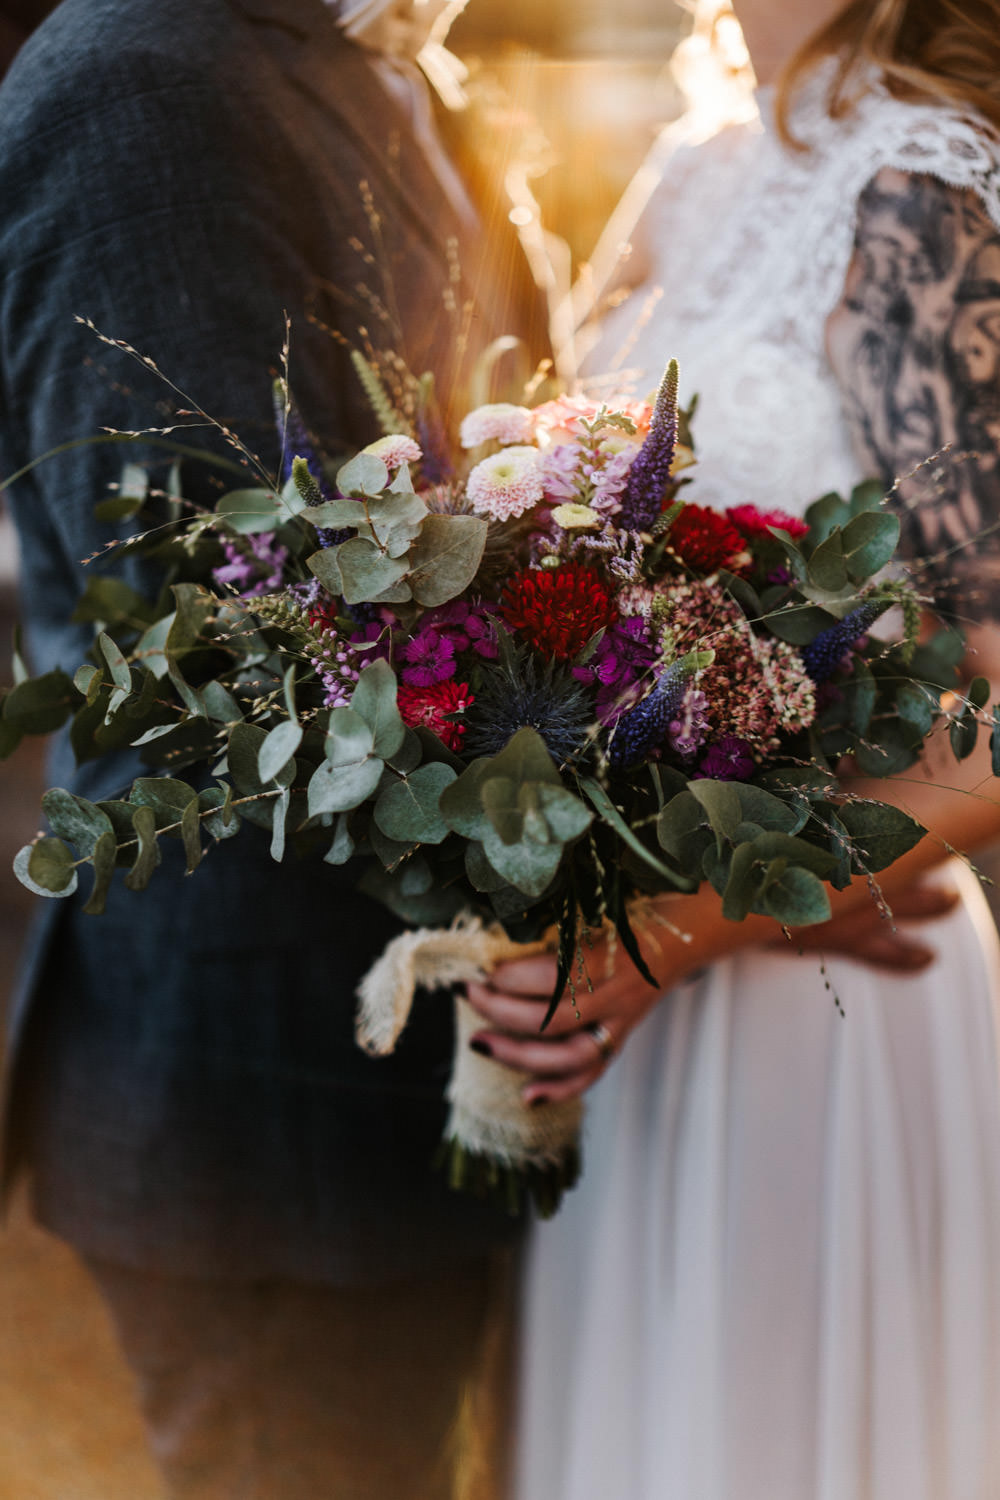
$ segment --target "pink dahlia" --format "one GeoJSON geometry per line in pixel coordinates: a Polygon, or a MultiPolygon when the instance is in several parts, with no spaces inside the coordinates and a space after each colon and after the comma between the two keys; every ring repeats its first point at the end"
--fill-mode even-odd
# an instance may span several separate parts
{"type": "Polygon", "coordinates": [[[414,439],[404,434],[390,434],[379,438],[367,446],[363,451],[379,458],[384,462],[391,474],[404,464],[419,462],[422,456],[422,450],[414,439]]]}

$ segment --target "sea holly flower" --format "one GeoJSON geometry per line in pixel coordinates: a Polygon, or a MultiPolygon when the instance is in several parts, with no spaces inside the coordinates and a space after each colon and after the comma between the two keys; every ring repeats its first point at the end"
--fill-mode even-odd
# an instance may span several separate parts
{"type": "Polygon", "coordinates": [[[522,571],[507,582],[501,598],[500,615],[508,626],[522,636],[542,655],[562,661],[571,660],[579,654],[596,633],[615,623],[617,610],[608,587],[594,570],[576,563],[566,563],[556,567],[522,571]]]}
{"type": "Polygon", "coordinates": [[[452,752],[461,750],[467,726],[454,716],[463,714],[475,701],[467,683],[457,683],[451,679],[425,687],[402,686],[398,689],[397,704],[403,723],[411,727],[423,727],[431,730],[452,752]]]}
{"type": "Polygon", "coordinates": [[[503,445],[530,443],[533,433],[533,415],[528,408],[504,402],[483,405],[467,415],[461,423],[459,435],[462,448],[471,449],[490,441],[495,441],[503,445]]]}
{"type": "Polygon", "coordinates": [[[474,708],[470,711],[466,751],[477,756],[500,754],[519,729],[530,727],[540,735],[557,764],[573,761],[586,746],[595,724],[591,695],[566,669],[547,662],[544,666],[525,646],[518,646],[508,639],[498,664],[484,672],[474,708]]]}
{"type": "Polygon", "coordinates": [[[473,511],[496,521],[503,521],[519,517],[543,501],[544,492],[537,466],[537,451],[531,446],[511,446],[481,461],[470,473],[467,485],[467,496],[473,511]]]}

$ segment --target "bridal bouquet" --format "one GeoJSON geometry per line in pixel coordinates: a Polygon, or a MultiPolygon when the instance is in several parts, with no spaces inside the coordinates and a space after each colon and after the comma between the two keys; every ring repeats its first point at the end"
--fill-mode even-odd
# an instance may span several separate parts
{"type": "MultiPolygon", "coordinates": [[[[562,398],[537,407],[482,405],[464,418],[458,462],[382,404],[385,434],[332,475],[283,394],[284,482],[227,493],[211,513],[188,507],[170,540],[155,548],[176,579],[160,616],[106,575],[92,580],[83,616],[99,621],[91,659],[74,674],[22,679],[2,700],[2,748],[69,719],[80,760],[136,745],[150,770],[119,799],[94,804],[57,788],[43,798],[51,832],[19,852],[15,870],[40,895],[68,896],[90,866],[89,912],[99,914],[118,866],[132,890],[150,884],[163,837],[180,839],[193,872],[208,840],[230,839],[244,820],[267,829],[279,862],[289,841],[335,865],[355,858],[362,887],[410,923],[363,982],[358,1038],[375,1053],[393,1047],[417,987],[455,987],[532,943],[558,954],[559,992],[585,984],[590,935],[610,931],[646,976],[634,924],[655,919],[649,897],[712,883],[730,919],[761,912],[792,928],[829,917],[828,889],[880,871],[917,842],[924,830],[896,808],[853,796],[836,782],[838,760],[851,754],[864,775],[891,775],[912,764],[937,723],[963,647],[952,630],[919,640],[920,603],[910,583],[886,575],[900,532],[876,485],[816,501],[804,520],[738,503],[724,512],[685,499],[693,460],[689,415],[677,407],[677,365],[670,365],[654,404],[562,398]],[[898,624],[884,640],[874,627],[892,609],[898,624]]],[[[521,1106],[519,1077],[464,1045],[475,1022],[461,1000],[447,1152],[454,1183],[503,1190],[515,1206],[527,1189],[548,1212],[577,1172],[578,1105],[521,1106]]],[[[944,714],[958,758],[972,751],[988,697],[980,678],[944,714]]]]}

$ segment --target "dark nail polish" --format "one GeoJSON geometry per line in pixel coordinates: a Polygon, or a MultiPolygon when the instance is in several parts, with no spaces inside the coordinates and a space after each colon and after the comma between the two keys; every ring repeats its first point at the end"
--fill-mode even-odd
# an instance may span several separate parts
{"type": "Polygon", "coordinates": [[[492,1049],[489,1043],[484,1040],[476,1038],[470,1041],[469,1046],[471,1050],[485,1057],[492,1057],[492,1049]]]}
{"type": "Polygon", "coordinates": [[[545,1095],[536,1095],[529,1101],[529,1105],[532,1109],[537,1108],[546,1104],[549,1102],[549,1097],[545,1095]]]}

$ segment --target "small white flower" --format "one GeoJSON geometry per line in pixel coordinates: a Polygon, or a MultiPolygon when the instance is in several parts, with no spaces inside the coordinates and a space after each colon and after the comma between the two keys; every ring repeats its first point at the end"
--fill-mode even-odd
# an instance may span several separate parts
{"type": "Polygon", "coordinates": [[[460,426],[460,442],[465,449],[471,449],[489,441],[496,441],[504,445],[525,444],[532,434],[532,412],[527,408],[509,403],[493,403],[479,407],[465,417],[460,426]]]}
{"type": "Polygon", "coordinates": [[[575,503],[568,503],[557,506],[552,512],[552,520],[564,530],[591,529],[601,524],[602,519],[598,512],[589,506],[575,503]]]}
{"type": "Polygon", "coordinates": [[[404,464],[415,463],[422,457],[422,450],[413,438],[403,434],[391,434],[380,437],[365,447],[362,451],[380,458],[391,473],[398,469],[404,464]]]}
{"type": "Polygon", "coordinates": [[[470,473],[467,486],[467,498],[474,511],[499,521],[519,517],[543,500],[544,491],[537,467],[537,450],[530,446],[511,446],[481,461],[470,473]]]}

